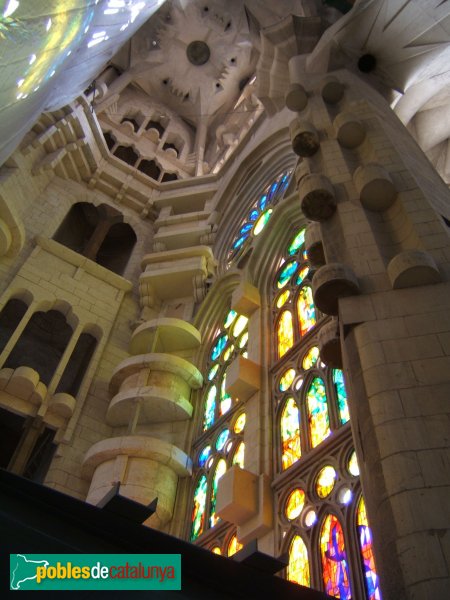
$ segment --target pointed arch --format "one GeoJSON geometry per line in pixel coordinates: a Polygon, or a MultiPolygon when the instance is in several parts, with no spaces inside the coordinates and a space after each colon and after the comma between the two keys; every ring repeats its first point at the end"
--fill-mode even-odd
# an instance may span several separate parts
{"type": "Polygon", "coordinates": [[[325,383],[321,377],[314,377],[311,382],[307,392],[306,399],[308,415],[309,429],[309,436],[311,447],[314,448],[330,435],[331,431],[325,383]]]}
{"type": "Polygon", "coordinates": [[[292,314],[290,310],[284,310],[281,314],[278,321],[277,330],[277,343],[278,357],[280,358],[293,346],[294,342],[294,338],[293,321],[292,314]]]}
{"type": "Polygon", "coordinates": [[[289,561],[287,571],[287,576],[288,580],[310,588],[310,571],[308,553],[305,543],[300,535],[295,535],[292,540],[289,547],[289,561]]]}
{"type": "Polygon", "coordinates": [[[329,514],[325,516],[321,529],[319,542],[322,568],[322,576],[326,593],[342,600],[350,600],[352,597],[349,574],[349,570],[343,530],[338,518],[333,514],[329,514]]]}
{"type": "Polygon", "coordinates": [[[211,528],[218,522],[219,518],[216,514],[216,507],[217,495],[218,483],[220,479],[226,471],[226,462],[222,457],[218,462],[216,466],[212,480],[211,486],[210,499],[210,514],[209,518],[210,524],[209,522],[211,528]]]}
{"type": "Polygon", "coordinates": [[[356,523],[363,570],[365,587],[366,587],[367,600],[381,600],[381,595],[378,576],[376,570],[372,545],[372,535],[368,523],[364,498],[361,496],[358,503],[356,513],[356,523]]]}
{"type": "Polygon", "coordinates": [[[309,285],[305,285],[300,290],[297,299],[297,314],[300,332],[300,336],[304,335],[314,327],[316,323],[316,309],[313,301],[312,290],[309,285]]]}
{"type": "Polygon", "coordinates": [[[207,478],[204,473],[199,479],[194,494],[194,499],[191,520],[191,531],[190,540],[194,541],[203,533],[205,525],[206,504],[207,494],[207,478]]]}
{"type": "Polygon", "coordinates": [[[281,461],[282,467],[284,471],[301,458],[300,418],[299,410],[293,397],[289,397],[286,401],[280,419],[280,426],[282,453],[281,461]]]}

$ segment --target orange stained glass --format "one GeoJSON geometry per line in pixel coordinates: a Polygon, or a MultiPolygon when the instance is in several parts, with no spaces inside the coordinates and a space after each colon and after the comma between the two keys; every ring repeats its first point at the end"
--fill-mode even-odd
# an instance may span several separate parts
{"type": "Polygon", "coordinates": [[[365,504],[363,497],[361,496],[357,509],[357,527],[359,540],[360,544],[361,556],[364,568],[365,582],[368,600],[381,600],[381,595],[378,576],[376,570],[372,545],[372,535],[368,523],[365,504]]]}
{"type": "Polygon", "coordinates": [[[277,335],[278,341],[278,355],[280,359],[293,345],[294,341],[294,336],[292,314],[289,310],[284,310],[279,318],[277,335]]]}
{"type": "Polygon", "coordinates": [[[297,301],[297,310],[300,332],[302,336],[311,329],[316,323],[316,313],[312,295],[312,291],[310,286],[304,286],[299,293],[297,301]]]}
{"type": "Polygon", "coordinates": [[[322,564],[322,574],[326,593],[342,600],[350,600],[352,597],[349,578],[349,571],[343,532],[340,522],[334,515],[329,514],[324,520],[320,536],[320,545],[322,564]]]}
{"type": "Polygon", "coordinates": [[[212,551],[214,554],[221,555],[221,551],[220,547],[219,547],[215,546],[217,547],[212,548],[212,551]]]}
{"type": "Polygon", "coordinates": [[[317,361],[319,357],[319,348],[317,347],[312,347],[306,354],[303,359],[302,366],[304,370],[308,370],[317,364],[317,361]]]}
{"type": "Polygon", "coordinates": [[[282,451],[282,471],[288,468],[294,463],[301,458],[300,421],[298,408],[293,397],[287,399],[282,413],[280,423],[282,451]]]}
{"type": "Polygon", "coordinates": [[[228,557],[230,557],[243,548],[243,546],[238,540],[236,535],[234,535],[231,539],[228,545],[227,552],[228,557]]]}
{"type": "Polygon", "coordinates": [[[235,452],[233,457],[232,464],[235,465],[239,466],[240,468],[244,468],[244,464],[245,446],[244,442],[240,442],[235,452]]]}
{"type": "Polygon", "coordinates": [[[246,415],[245,413],[241,413],[236,420],[234,426],[233,431],[237,434],[241,433],[244,430],[246,421],[246,415]]]}
{"type": "Polygon", "coordinates": [[[285,512],[288,519],[292,520],[298,517],[303,509],[305,502],[305,493],[302,489],[298,488],[292,491],[289,495],[286,504],[285,512]]]}
{"type": "Polygon", "coordinates": [[[291,542],[289,552],[288,577],[289,581],[308,587],[310,586],[310,573],[307,548],[303,540],[300,536],[296,535],[291,542]]]}
{"type": "Polygon", "coordinates": [[[320,377],[315,377],[311,383],[306,398],[308,412],[309,428],[310,441],[313,448],[317,446],[326,438],[331,434],[326,393],[324,382],[320,377]]]}
{"type": "Polygon", "coordinates": [[[323,499],[327,497],[330,494],[334,487],[337,475],[335,470],[332,466],[328,465],[320,470],[316,483],[316,491],[319,497],[323,499]]]}

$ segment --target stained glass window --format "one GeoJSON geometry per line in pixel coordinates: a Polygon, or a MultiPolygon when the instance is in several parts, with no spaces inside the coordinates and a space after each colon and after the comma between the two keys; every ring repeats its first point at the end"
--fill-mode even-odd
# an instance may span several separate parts
{"type": "Polygon", "coordinates": [[[305,286],[300,289],[297,302],[297,308],[300,332],[301,336],[310,330],[316,323],[316,313],[312,295],[312,291],[310,286],[305,286]]]}
{"type": "Polygon", "coordinates": [[[281,432],[282,454],[282,469],[284,470],[289,467],[301,457],[301,448],[300,431],[299,412],[296,404],[294,398],[290,397],[286,402],[281,417],[280,426],[281,432]]]}
{"type": "Polygon", "coordinates": [[[309,427],[310,444],[313,448],[319,445],[323,440],[329,436],[331,432],[330,428],[326,392],[325,386],[323,380],[316,376],[311,383],[307,395],[307,400],[309,427]]]}
{"type": "Polygon", "coordinates": [[[310,573],[307,548],[303,540],[300,536],[296,535],[292,540],[289,551],[288,580],[308,587],[310,586],[310,573]]]}
{"type": "Polygon", "coordinates": [[[251,207],[246,217],[241,224],[232,242],[228,257],[229,263],[241,254],[249,239],[260,234],[269,221],[273,212],[273,208],[283,196],[289,184],[292,172],[293,171],[289,170],[282,173],[271,183],[265,188],[258,199],[251,207]]]}
{"type": "Polygon", "coordinates": [[[326,498],[330,494],[334,487],[337,475],[335,470],[332,466],[328,465],[321,469],[317,478],[316,483],[316,492],[320,498],[326,498]]]}
{"type": "Polygon", "coordinates": [[[234,432],[237,434],[242,433],[245,427],[246,419],[246,415],[245,413],[241,413],[236,420],[234,426],[234,432]]]}
{"type": "Polygon", "coordinates": [[[284,372],[280,380],[279,385],[279,389],[282,391],[286,391],[292,384],[295,378],[296,373],[295,369],[291,368],[284,372]]]}
{"type": "Polygon", "coordinates": [[[329,514],[324,520],[320,536],[320,544],[322,568],[322,574],[326,593],[337,598],[344,600],[350,600],[352,596],[350,587],[348,563],[342,527],[336,516],[329,514]]]}
{"type": "Polygon", "coordinates": [[[211,447],[212,446],[208,445],[204,448],[203,448],[199,456],[198,461],[199,466],[202,467],[206,464],[208,458],[209,458],[211,451],[211,447]]]}
{"type": "Polygon", "coordinates": [[[337,398],[339,415],[341,423],[344,424],[349,421],[350,418],[347,400],[347,395],[344,382],[343,374],[342,370],[337,369],[333,369],[333,382],[335,387],[337,398]]]}
{"type": "Polygon", "coordinates": [[[362,495],[358,504],[356,517],[358,534],[359,541],[367,594],[367,600],[381,600],[381,594],[379,585],[379,581],[376,570],[372,545],[372,535],[368,524],[365,503],[362,495]]]}
{"type": "Polygon", "coordinates": [[[191,541],[193,541],[203,532],[205,523],[206,500],[207,496],[207,479],[205,475],[202,475],[199,480],[194,493],[194,503],[191,521],[192,522],[191,533],[191,541]]]}
{"type": "Polygon", "coordinates": [[[218,483],[220,479],[226,471],[226,463],[224,459],[220,459],[217,464],[212,482],[212,487],[210,499],[210,527],[212,527],[218,522],[219,518],[215,513],[216,507],[217,495],[218,483]]]}
{"type": "Polygon", "coordinates": [[[244,464],[245,446],[244,442],[240,442],[235,452],[233,457],[232,464],[235,465],[239,466],[240,468],[244,468],[244,464]]]}
{"type": "Polygon", "coordinates": [[[354,450],[350,456],[348,463],[348,469],[349,473],[353,476],[359,476],[360,472],[358,463],[355,451],[354,450]]]}
{"type": "Polygon", "coordinates": [[[294,338],[292,316],[291,312],[288,310],[284,310],[281,315],[278,324],[278,355],[280,358],[293,346],[294,338]]]}
{"type": "Polygon", "coordinates": [[[288,519],[291,520],[296,519],[301,513],[305,504],[305,492],[299,488],[295,488],[289,495],[286,504],[285,512],[288,519]]]}
{"type": "Polygon", "coordinates": [[[303,358],[302,365],[303,369],[308,370],[313,367],[316,366],[319,356],[319,349],[317,346],[313,346],[315,347],[310,348],[303,358]]]}
{"type": "Polygon", "coordinates": [[[212,385],[210,388],[206,397],[204,417],[203,424],[203,429],[205,430],[209,428],[213,424],[215,416],[216,402],[217,389],[216,385],[212,385]]]}
{"type": "Polygon", "coordinates": [[[230,557],[243,548],[243,546],[238,540],[236,535],[234,535],[231,539],[228,545],[227,552],[227,556],[230,557]]]}

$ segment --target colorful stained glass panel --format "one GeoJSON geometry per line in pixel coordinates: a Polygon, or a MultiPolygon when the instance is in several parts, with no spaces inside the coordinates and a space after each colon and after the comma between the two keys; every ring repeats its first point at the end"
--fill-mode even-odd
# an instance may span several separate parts
{"type": "Polygon", "coordinates": [[[219,555],[221,555],[221,551],[220,547],[217,546],[211,549],[212,553],[219,555]]]}
{"type": "Polygon", "coordinates": [[[216,450],[220,451],[224,448],[225,444],[228,439],[229,435],[229,429],[224,429],[219,435],[216,442],[216,450]]]}
{"type": "Polygon", "coordinates": [[[316,366],[319,356],[319,348],[314,346],[315,347],[310,348],[306,354],[305,355],[302,362],[302,366],[304,370],[308,370],[313,367],[316,366]]]}
{"type": "Polygon", "coordinates": [[[347,399],[347,395],[342,370],[338,369],[333,369],[333,382],[335,387],[338,405],[339,416],[342,425],[348,422],[350,418],[348,404],[347,399]]]}
{"type": "Polygon", "coordinates": [[[244,330],[247,325],[248,321],[248,318],[242,315],[237,318],[237,319],[233,327],[232,334],[234,337],[238,337],[244,330]]]}
{"type": "Polygon", "coordinates": [[[203,423],[203,429],[205,430],[209,428],[213,424],[215,419],[216,397],[217,393],[217,389],[215,385],[212,385],[207,395],[205,403],[205,407],[203,423]]]}
{"type": "Polygon", "coordinates": [[[282,455],[282,470],[285,470],[298,460],[301,456],[300,423],[299,411],[294,399],[295,398],[289,398],[286,402],[281,416],[280,427],[281,433],[282,455]]]}
{"type": "Polygon", "coordinates": [[[227,552],[228,557],[230,557],[237,553],[237,552],[243,548],[242,544],[238,542],[237,537],[235,534],[231,539],[228,545],[227,552]]]}
{"type": "Polygon", "coordinates": [[[305,229],[301,229],[296,235],[291,242],[288,248],[288,254],[292,256],[297,253],[297,252],[304,243],[305,241],[305,229]]]}
{"type": "Polygon", "coordinates": [[[290,261],[284,266],[279,275],[277,285],[280,289],[286,285],[289,281],[292,276],[295,272],[298,266],[297,261],[290,261]]]}
{"type": "Polygon", "coordinates": [[[286,502],[286,506],[285,511],[286,517],[290,520],[296,519],[301,513],[305,504],[305,493],[301,488],[297,488],[290,493],[286,502]]]}
{"type": "Polygon", "coordinates": [[[215,376],[216,375],[219,368],[219,364],[215,364],[210,370],[208,374],[208,380],[211,381],[215,376]]]}
{"type": "Polygon", "coordinates": [[[327,497],[330,494],[334,487],[337,476],[335,469],[331,466],[327,465],[320,471],[316,481],[316,491],[319,497],[323,499],[327,497]]]}
{"type": "Polygon", "coordinates": [[[313,448],[319,445],[325,439],[329,436],[331,432],[330,428],[327,401],[325,386],[321,378],[316,377],[312,381],[307,394],[307,402],[309,425],[310,444],[313,448]]]}
{"type": "Polygon", "coordinates": [[[278,341],[278,355],[280,359],[293,345],[294,339],[292,313],[288,310],[284,310],[279,318],[278,325],[277,333],[278,341]]]}
{"type": "Polygon", "coordinates": [[[307,266],[300,269],[297,275],[296,284],[296,285],[300,285],[304,280],[308,274],[309,270],[309,266],[308,268],[307,266]]]}
{"type": "Polygon", "coordinates": [[[379,585],[379,581],[376,570],[372,545],[372,535],[368,523],[365,504],[363,497],[361,497],[357,509],[357,527],[365,579],[365,584],[367,592],[367,600],[381,600],[381,594],[379,585]]]}
{"type": "Polygon", "coordinates": [[[191,529],[191,534],[190,538],[192,542],[203,532],[205,523],[206,498],[207,492],[207,479],[205,475],[202,475],[195,489],[192,515],[191,520],[192,524],[191,529]]]}
{"type": "Polygon", "coordinates": [[[279,382],[279,387],[280,391],[285,391],[289,389],[293,382],[295,377],[296,373],[295,369],[291,368],[284,372],[279,382]]]}
{"type": "Polygon", "coordinates": [[[220,355],[225,347],[226,344],[228,340],[228,336],[226,334],[222,335],[221,335],[215,343],[212,349],[211,354],[211,358],[212,360],[216,360],[220,355]]]}
{"type": "Polygon", "coordinates": [[[262,213],[256,222],[253,231],[253,235],[256,236],[264,229],[268,222],[272,214],[273,210],[273,209],[270,208],[268,209],[262,213]]]}
{"type": "Polygon", "coordinates": [[[209,445],[202,449],[202,450],[199,455],[198,459],[198,463],[199,467],[203,467],[206,463],[207,460],[210,455],[211,451],[211,446],[209,445]]]}
{"type": "Polygon", "coordinates": [[[220,459],[216,467],[213,478],[212,485],[210,501],[210,527],[212,527],[219,521],[219,517],[215,514],[216,507],[217,495],[218,483],[220,479],[226,471],[226,463],[224,459],[220,459]]]}
{"type": "Polygon", "coordinates": [[[297,301],[297,311],[300,330],[300,334],[303,335],[311,329],[316,323],[316,313],[312,295],[312,291],[310,286],[304,286],[299,293],[297,301]]]}
{"type": "Polygon", "coordinates": [[[327,594],[343,600],[350,600],[352,596],[350,586],[348,562],[345,547],[343,531],[340,523],[336,517],[330,514],[325,519],[322,528],[320,538],[320,544],[323,580],[325,585],[325,590],[327,594]]]}
{"type": "Polygon", "coordinates": [[[240,468],[244,468],[244,464],[245,446],[244,442],[240,442],[235,452],[233,457],[232,464],[235,465],[239,466],[240,468]]]}
{"type": "Polygon", "coordinates": [[[360,472],[358,463],[355,451],[353,451],[349,459],[348,464],[348,470],[351,475],[355,477],[359,476],[360,472]]]}
{"type": "Polygon", "coordinates": [[[233,322],[236,316],[237,316],[237,312],[233,310],[230,310],[227,315],[224,322],[224,327],[225,329],[229,327],[233,322]]]}
{"type": "Polygon", "coordinates": [[[277,308],[281,308],[287,301],[290,295],[290,291],[288,290],[283,291],[278,297],[276,302],[276,306],[277,308]]]}
{"type": "Polygon", "coordinates": [[[219,409],[220,416],[226,413],[231,408],[232,404],[232,399],[230,395],[226,391],[226,373],[225,373],[222,380],[221,389],[221,393],[219,409]]]}
{"type": "Polygon", "coordinates": [[[236,420],[234,426],[234,433],[239,434],[244,430],[246,421],[246,415],[245,413],[241,413],[236,420]]]}
{"type": "Polygon", "coordinates": [[[310,573],[307,548],[301,537],[296,535],[291,542],[289,550],[289,562],[287,572],[287,577],[289,581],[308,587],[310,587],[310,573]]]}

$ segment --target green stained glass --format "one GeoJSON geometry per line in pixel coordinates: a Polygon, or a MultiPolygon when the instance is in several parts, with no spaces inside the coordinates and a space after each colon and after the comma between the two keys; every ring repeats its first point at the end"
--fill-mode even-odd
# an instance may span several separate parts
{"type": "Polygon", "coordinates": [[[308,274],[309,270],[309,268],[307,265],[299,270],[296,281],[296,285],[300,285],[304,280],[308,274]]]}
{"type": "Polygon", "coordinates": [[[191,533],[190,540],[195,541],[199,535],[203,532],[205,524],[206,496],[207,498],[207,479],[205,475],[202,475],[195,489],[194,495],[193,508],[191,520],[191,533]]]}
{"type": "Polygon", "coordinates": [[[297,310],[300,329],[300,334],[303,335],[311,329],[316,323],[316,313],[312,295],[312,291],[310,286],[304,286],[299,293],[297,301],[297,310]]]}
{"type": "Polygon", "coordinates": [[[347,395],[342,370],[338,369],[333,369],[333,382],[335,386],[338,404],[339,415],[341,423],[344,424],[348,422],[350,418],[347,400],[347,395]]]}
{"type": "Polygon", "coordinates": [[[279,382],[279,387],[280,391],[286,391],[291,386],[296,374],[295,370],[291,368],[284,372],[279,382]]]}
{"type": "Polygon", "coordinates": [[[219,452],[220,451],[224,448],[225,444],[228,439],[229,435],[229,429],[224,429],[219,435],[216,442],[216,448],[219,452]]]}
{"type": "Polygon", "coordinates": [[[330,428],[326,392],[324,383],[321,378],[317,377],[312,380],[307,395],[307,402],[309,425],[309,432],[311,445],[313,448],[319,445],[325,439],[329,436],[331,432],[330,428]]]}
{"type": "Polygon", "coordinates": [[[232,462],[233,465],[237,465],[241,468],[244,468],[244,462],[245,446],[244,442],[240,442],[234,454],[232,462]]]}
{"type": "Polygon", "coordinates": [[[307,370],[315,366],[316,366],[319,356],[319,348],[315,346],[314,346],[306,353],[303,359],[302,366],[304,370],[307,370]]]}
{"type": "Polygon", "coordinates": [[[298,261],[289,261],[283,268],[279,275],[277,285],[279,289],[285,286],[295,272],[298,266],[298,261]]]}
{"type": "Polygon", "coordinates": [[[253,235],[256,236],[262,231],[268,222],[270,218],[273,211],[272,209],[268,209],[262,213],[256,222],[253,231],[253,235]]]}
{"type": "Polygon", "coordinates": [[[210,500],[210,527],[212,527],[219,521],[219,517],[215,513],[216,508],[217,494],[218,483],[220,479],[226,471],[226,463],[224,459],[220,459],[216,467],[213,478],[212,485],[211,495],[210,500]]]}
{"type": "Polygon", "coordinates": [[[214,422],[215,418],[216,398],[217,392],[217,388],[214,384],[210,389],[207,395],[205,403],[205,409],[203,423],[203,429],[205,430],[209,428],[214,422]]]}
{"type": "Polygon", "coordinates": [[[233,322],[236,316],[237,316],[237,312],[233,310],[230,310],[225,319],[224,324],[224,328],[228,328],[233,322]]]}
{"type": "Polygon", "coordinates": [[[304,542],[300,536],[296,535],[292,540],[289,550],[289,562],[287,572],[287,576],[288,580],[306,587],[310,587],[310,571],[308,557],[308,552],[304,542]]]}
{"type": "Polygon", "coordinates": [[[219,368],[219,364],[215,364],[210,370],[208,374],[208,380],[211,381],[215,376],[216,375],[219,368]]]}
{"type": "Polygon", "coordinates": [[[228,336],[226,334],[222,334],[215,343],[212,349],[211,354],[211,358],[212,360],[216,360],[220,355],[225,347],[226,344],[228,340],[228,336]]]}
{"type": "Polygon", "coordinates": [[[211,451],[211,446],[209,445],[202,449],[202,450],[199,455],[198,460],[198,464],[201,468],[205,465],[207,460],[210,455],[211,451]]]}
{"type": "Polygon", "coordinates": [[[292,241],[288,248],[288,254],[292,256],[293,255],[297,253],[297,252],[304,243],[305,239],[305,229],[301,229],[296,235],[292,241]]]}
{"type": "Polygon", "coordinates": [[[300,420],[298,408],[293,398],[289,398],[286,402],[281,417],[280,423],[282,452],[282,469],[285,470],[298,460],[301,456],[300,429],[300,420]]]}
{"type": "Polygon", "coordinates": [[[220,404],[219,408],[220,416],[226,413],[231,407],[232,403],[232,399],[230,395],[226,393],[226,373],[225,373],[222,380],[221,389],[221,393],[220,404]]]}

